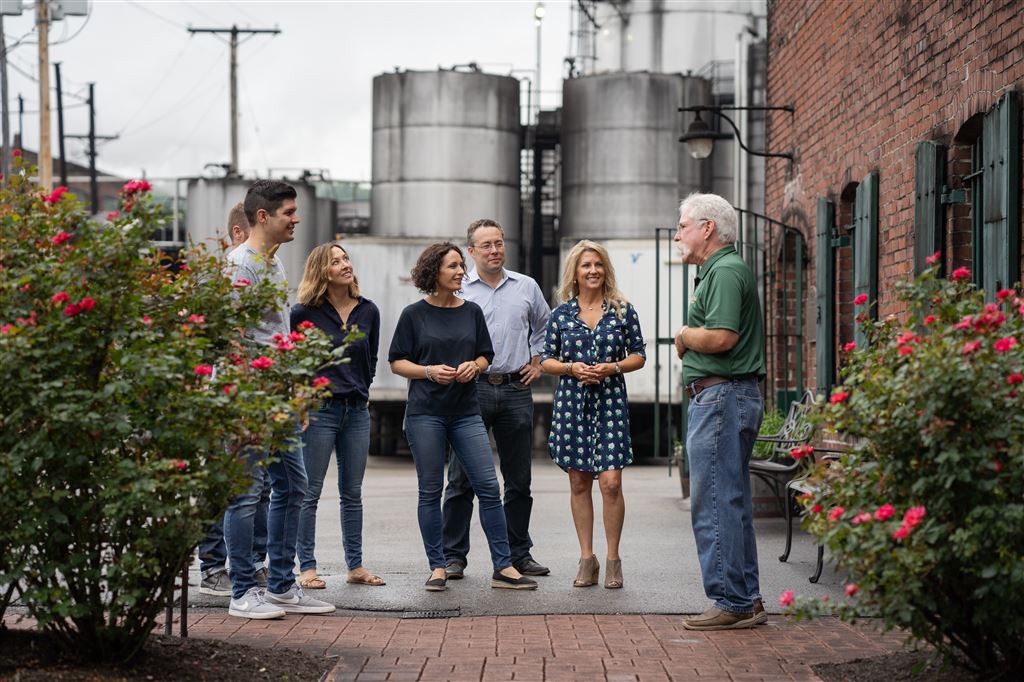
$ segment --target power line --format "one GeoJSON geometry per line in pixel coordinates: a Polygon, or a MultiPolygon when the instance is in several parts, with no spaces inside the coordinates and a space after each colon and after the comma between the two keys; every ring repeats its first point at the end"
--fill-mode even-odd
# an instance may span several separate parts
{"type": "Polygon", "coordinates": [[[120,128],[122,132],[146,107],[157,93],[163,91],[166,87],[165,82],[167,78],[177,65],[178,61],[189,47],[192,45],[191,41],[185,41],[185,42],[178,54],[173,57],[166,72],[162,74],[160,78],[154,80],[154,87],[135,112],[122,124],[120,128]]]}

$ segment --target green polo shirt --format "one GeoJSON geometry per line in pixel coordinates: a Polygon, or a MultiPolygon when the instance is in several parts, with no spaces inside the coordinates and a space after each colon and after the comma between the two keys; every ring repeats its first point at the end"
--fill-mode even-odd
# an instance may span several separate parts
{"type": "Polygon", "coordinates": [[[715,252],[698,270],[699,281],[689,308],[687,326],[710,329],[725,329],[738,333],[738,343],[729,351],[716,354],[702,353],[687,349],[682,358],[684,379],[687,384],[708,376],[734,377],[755,374],[761,376],[765,375],[765,359],[764,355],[765,337],[756,281],[750,269],[737,253],[734,246],[728,245],[715,252]]]}

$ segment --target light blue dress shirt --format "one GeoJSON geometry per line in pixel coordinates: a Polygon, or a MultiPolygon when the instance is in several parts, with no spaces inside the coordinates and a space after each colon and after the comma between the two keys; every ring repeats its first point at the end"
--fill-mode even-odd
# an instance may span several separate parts
{"type": "Polygon", "coordinates": [[[535,356],[539,356],[544,346],[546,327],[551,311],[539,287],[533,278],[507,269],[503,269],[503,278],[495,289],[482,280],[475,269],[465,277],[462,294],[464,298],[479,305],[483,311],[495,354],[487,373],[492,374],[516,373],[535,356]]]}

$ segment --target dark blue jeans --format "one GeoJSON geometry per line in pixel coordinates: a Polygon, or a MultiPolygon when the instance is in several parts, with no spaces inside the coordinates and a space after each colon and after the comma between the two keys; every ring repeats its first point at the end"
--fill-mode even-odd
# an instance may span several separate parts
{"type": "Polygon", "coordinates": [[[441,501],[444,478],[445,455],[449,444],[462,467],[480,503],[480,518],[489,545],[493,568],[498,571],[511,565],[505,519],[488,436],[480,414],[461,416],[412,415],[405,418],[405,432],[415,462],[418,480],[418,520],[426,554],[431,570],[446,566],[443,551],[441,501]]]}
{"type": "Polygon", "coordinates": [[[233,598],[239,599],[250,589],[257,586],[252,561],[254,534],[254,521],[261,494],[268,476],[272,490],[267,526],[268,535],[267,550],[269,558],[268,575],[268,590],[276,594],[287,592],[294,584],[295,549],[299,516],[307,485],[300,442],[293,449],[277,452],[273,462],[265,466],[254,466],[268,454],[263,452],[251,452],[247,454],[252,468],[253,482],[249,489],[235,500],[225,514],[225,537],[230,565],[229,574],[232,585],[233,598]]]}
{"type": "Polygon", "coordinates": [[[362,566],[362,530],[363,510],[361,492],[370,443],[370,418],[366,402],[337,399],[327,399],[320,410],[311,414],[309,426],[304,435],[304,460],[308,484],[299,519],[297,549],[301,571],[316,569],[315,546],[316,519],[317,509],[332,452],[335,453],[338,470],[338,482],[342,535],[347,567],[351,570],[362,566]]]}
{"type": "MultiPolygon", "coordinates": [[[[206,537],[198,544],[201,576],[205,578],[217,572],[225,570],[227,565],[227,549],[224,537],[224,517],[223,515],[208,529],[206,537]]],[[[254,518],[253,557],[254,571],[264,564],[267,554],[267,519],[271,490],[269,479],[267,478],[261,494],[254,518]]]]}
{"type": "Polygon", "coordinates": [[[701,391],[689,404],[686,446],[690,469],[692,525],[706,594],[721,610],[742,613],[752,611],[752,600],[760,597],[756,542],[753,525],[749,462],[763,416],[763,402],[757,382],[753,378],[722,383],[701,391]]]}
{"type": "MultiPolygon", "coordinates": [[[[497,447],[504,486],[503,506],[511,558],[514,563],[530,556],[530,550],[533,544],[529,534],[529,528],[533,500],[531,494],[531,469],[533,414],[532,390],[518,381],[496,386],[480,380],[476,387],[485,428],[492,430],[497,447]]],[[[470,527],[473,511],[474,491],[464,471],[457,459],[451,458],[448,468],[448,484],[444,492],[443,509],[443,539],[445,560],[468,564],[467,558],[470,546],[470,527]]]]}

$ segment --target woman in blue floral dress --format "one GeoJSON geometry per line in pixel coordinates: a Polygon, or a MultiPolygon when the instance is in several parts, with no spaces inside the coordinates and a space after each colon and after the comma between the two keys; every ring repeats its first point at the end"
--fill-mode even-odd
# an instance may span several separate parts
{"type": "Polygon", "coordinates": [[[614,271],[605,248],[587,239],[576,244],[567,257],[558,296],[564,302],[551,313],[541,365],[545,372],[560,377],[554,396],[549,452],[554,462],[569,473],[572,512],[581,551],[579,570],[573,586],[584,587],[598,583],[600,565],[593,550],[593,480],[598,480],[603,502],[603,518],[607,544],[605,588],[621,588],[623,584],[619,546],[625,509],[621,486],[622,469],[632,462],[629,413],[624,374],[642,368],[646,360],[643,337],[635,310],[617,288],[614,271]]]}

